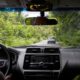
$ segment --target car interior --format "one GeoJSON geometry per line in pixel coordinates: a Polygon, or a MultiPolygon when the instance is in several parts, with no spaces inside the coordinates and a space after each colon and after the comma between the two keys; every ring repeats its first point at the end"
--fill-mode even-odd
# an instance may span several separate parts
{"type": "MultiPolygon", "coordinates": [[[[0,80],[80,80],[80,76],[79,78],[80,73],[80,35],[76,38],[79,38],[78,42],[79,46],[79,47],[67,47],[67,48],[60,46],[60,45],[56,39],[55,37],[47,38],[47,40],[43,39],[42,41],[42,38],[39,42],[37,41],[33,41],[35,42],[27,46],[27,40],[25,45],[18,46],[14,46],[6,45],[5,41],[7,40],[5,39],[1,41],[1,34],[5,34],[7,36],[2,38],[11,38],[5,33],[1,32],[1,26],[3,30],[4,28],[3,20],[2,22],[0,16],[0,80]]],[[[68,26],[67,23],[70,22],[67,18],[65,21],[65,17],[66,17],[63,13],[71,12],[71,11],[75,13],[77,12],[80,15],[80,4],[80,0],[0,0],[0,15],[4,14],[6,16],[9,17],[9,16],[6,12],[10,13],[11,12],[15,13],[19,15],[18,17],[13,20],[11,20],[15,22],[13,24],[18,24],[19,25],[21,24],[16,22],[20,19],[22,21],[24,26],[30,26],[31,25],[33,26],[32,30],[29,31],[32,32],[35,27],[37,29],[36,26],[40,26],[44,28],[43,25],[46,28],[47,25],[54,26],[52,25],[57,26],[59,23],[62,30],[64,30],[61,26],[62,24],[63,23],[67,26],[68,26]],[[23,15],[22,11],[29,12],[30,12],[29,15],[34,15],[31,17],[27,15],[29,14],[24,13],[24,19],[19,18],[20,16],[18,13],[18,12],[23,15]],[[59,18],[52,18],[52,15],[49,19],[48,15],[50,11],[52,14],[56,14],[55,16],[59,18]],[[60,19],[60,15],[62,15],[64,17],[62,18],[64,22],[63,22],[60,24],[60,22],[58,20],[62,21],[60,19]],[[34,16],[38,13],[40,14],[38,16],[34,16]],[[17,21],[15,20],[16,19],[17,19],[17,21]],[[59,13],[56,13],[57,12],[59,13]],[[26,15],[28,16],[25,16],[26,15]]],[[[13,26],[11,22],[6,22],[8,18],[5,17],[5,19],[4,21],[6,26],[11,24],[12,25],[9,29],[14,29],[14,32],[13,32],[15,35],[18,31],[20,36],[22,34],[20,30],[22,28],[19,26],[19,32],[17,29],[16,31],[15,31],[16,27],[18,27],[17,25],[13,28],[12,26],[13,26]]],[[[76,26],[79,22],[79,27],[80,25],[80,21],[78,19],[78,18],[80,19],[80,17],[74,18],[74,21],[76,24],[71,23],[76,26]],[[78,20],[78,23],[76,21],[78,20]]],[[[63,34],[65,34],[68,27],[66,27],[64,32],[63,34]]],[[[75,16],[78,14],[73,15],[71,13],[71,17],[67,16],[71,19],[72,15],[73,16],[75,16]]],[[[20,38],[16,43],[16,37],[15,39],[15,45],[20,39],[22,40],[24,40],[20,38]]],[[[45,34],[45,36],[46,36],[49,29],[45,29],[47,30],[45,34]]],[[[43,33],[42,31],[38,31],[36,35],[39,33],[43,33]]],[[[28,34],[28,33],[29,28],[24,34],[28,34]]],[[[77,27],[70,26],[71,27],[76,29],[77,27]]],[[[80,27],[78,29],[79,31],[78,35],[80,32],[80,27]]],[[[7,26],[5,31],[10,32],[8,31],[7,30],[7,26]]],[[[64,39],[66,35],[65,35],[61,37],[64,37],[64,39]]],[[[65,39],[61,41],[65,41],[67,39],[65,39]]],[[[31,36],[35,35],[35,33],[31,33],[34,34],[31,36]]],[[[67,32],[68,36],[69,36],[68,32],[69,30],[67,32]]],[[[38,27],[39,28],[38,30],[42,30],[38,27]]],[[[27,38],[26,39],[29,41],[29,39],[27,38]]],[[[12,38],[11,41],[13,41],[14,41],[12,38]]],[[[15,15],[9,14],[13,16],[15,15]]],[[[25,27],[24,27],[24,31],[25,31],[25,27]]],[[[48,34],[52,35],[50,33],[50,32],[48,34]]],[[[28,37],[30,37],[30,33],[29,35],[28,37]]],[[[40,38],[42,37],[38,37],[38,39],[40,38]]],[[[3,19],[4,17],[4,16],[2,16],[3,19]]],[[[74,40],[70,38],[72,37],[69,38],[72,40],[74,40]]],[[[13,42],[11,42],[12,45],[12,43],[14,44],[13,42]]],[[[55,32],[57,32],[56,29],[55,32]]],[[[12,33],[8,33],[11,34],[13,34],[12,33]]],[[[65,42],[68,43],[68,41],[65,42]]],[[[9,44],[11,43],[10,42],[8,43],[9,44]]],[[[18,43],[21,44],[21,43],[22,42],[18,43]]],[[[73,32],[75,32],[74,30],[73,32]]],[[[58,28],[57,29],[58,31],[58,28]]]]}

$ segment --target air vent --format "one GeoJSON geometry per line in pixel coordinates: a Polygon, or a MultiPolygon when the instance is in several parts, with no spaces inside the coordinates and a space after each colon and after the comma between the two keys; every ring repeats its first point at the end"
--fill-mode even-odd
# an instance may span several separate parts
{"type": "Polygon", "coordinates": [[[27,53],[41,53],[41,49],[39,48],[27,48],[26,54],[27,53]]]}
{"type": "Polygon", "coordinates": [[[45,48],[44,51],[44,53],[60,53],[59,48],[45,48]]]}

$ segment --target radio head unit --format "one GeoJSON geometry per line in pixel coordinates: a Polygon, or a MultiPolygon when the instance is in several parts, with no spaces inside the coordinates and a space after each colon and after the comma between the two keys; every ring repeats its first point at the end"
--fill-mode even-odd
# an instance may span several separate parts
{"type": "Polygon", "coordinates": [[[26,55],[25,57],[24,64],[23,68],[26,69],[30,69],[33,70],[31,69],[40,70],[59,70],[60,68],[60,59],[59,55],[26,55]]]}

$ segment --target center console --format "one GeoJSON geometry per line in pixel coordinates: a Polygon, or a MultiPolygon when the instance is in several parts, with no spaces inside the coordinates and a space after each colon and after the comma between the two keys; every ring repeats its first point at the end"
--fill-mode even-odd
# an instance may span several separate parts
{"type": "Polygon", "coordinates": [[[50,55],[48,54],[44,55],[46,54],[42,55],[41,54],[39,55],[35,54],[37,55],[26,55],[25,58],[24,65],[24,69],[29,69],[34,70],[32,69],[39,70],[59,70],[60,68],[60,60],[58,59],[60,59],[59,56],[60,55],[50,55]]]}
{"type": "Polygon", "coordinates": [[[57,80],[59,75],[60,69],[60,53],[59,48],[49,47],[28,47],[26,51],[26,53],[24,59],[23,67],[24,71],[24,76],[25,80],[57,80]]]}

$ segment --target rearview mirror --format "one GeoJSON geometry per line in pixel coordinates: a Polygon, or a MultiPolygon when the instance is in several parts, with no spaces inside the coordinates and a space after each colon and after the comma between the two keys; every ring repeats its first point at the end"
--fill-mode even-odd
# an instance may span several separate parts
{"type": "Polygon", "coordinates": [[[55,19],[49,19],[45,17],[37,17],[35,18],[26,18],[25,21],[26,25],[55,25],[59,22],[55,19]]]}

